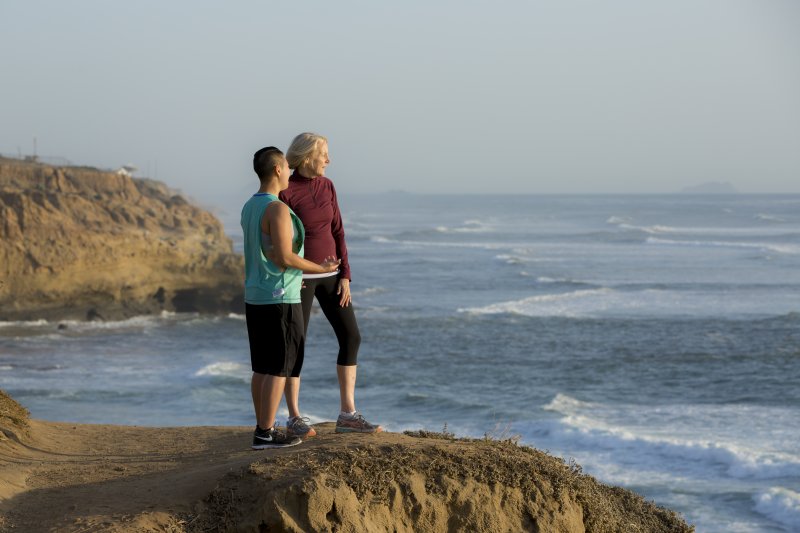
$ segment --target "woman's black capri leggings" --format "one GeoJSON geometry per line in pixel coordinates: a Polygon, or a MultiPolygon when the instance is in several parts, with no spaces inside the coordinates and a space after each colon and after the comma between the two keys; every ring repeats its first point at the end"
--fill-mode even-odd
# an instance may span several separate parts
{"type": "Polygon", "coordinates": [[[301,298],[306,331],[307,331],[313,300],[315,295],[325,316],[333,328],[339,343],[339,351],[337,359],[337,365],[352,366],[357,364],[357,356],[361,338],[353,309],[352,303],[344,307],[339,306],[340,296],[336,292],[339,278],[335,275],[321,278],[303,279],[304,287],[301,291],[301,298]]]}

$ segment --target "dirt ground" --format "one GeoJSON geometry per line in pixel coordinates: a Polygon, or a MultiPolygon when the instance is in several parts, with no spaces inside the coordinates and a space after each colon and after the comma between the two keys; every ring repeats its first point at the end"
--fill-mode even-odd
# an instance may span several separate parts
{"type": "Polygon", "coordinates": [[[426,433],[363,435],[336,435],[332,423],[315,425],[319,435],[294,448],[250,451],[251,427],[156,428],[58,423],[27,419],[27,413],[0,390],[0,532],[62,532],[337,531],[480,531],[564,531],[688,532],[693,530],[677,515],[623,489],[606,486],[580,472],[580,468],[511,441],[457,439],[448,434],[426,433]]]}

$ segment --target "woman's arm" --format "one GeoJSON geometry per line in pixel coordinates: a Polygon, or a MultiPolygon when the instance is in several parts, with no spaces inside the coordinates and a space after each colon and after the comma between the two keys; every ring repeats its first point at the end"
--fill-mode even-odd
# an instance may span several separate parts
{"type": "Polygon", "coordinates": [[[272,248],[268,255],[270,260],[281,268],[295,268],[310,273],[326,273],[335,271],[341,262],[331,257],[326,258],[321,265],[307,260],[294,253],[292,248],[293,230],[289,209],[286,205],[280,202],[272,202],[267,206],[262,221],[262,231],[270,235],[272,242],[272,248]]]}
{"type": "Polygon", "coordinates": [[[351,304],[350,281],[351,276],[342,218],[334,185],[331,181],[330,184],[332,197],[333,217],[331,225],[331,232],[336,244],[337,253],[342,262],[337,286],[337,293],[340,297],[339,307],[346,307],[351,304]]]}
{"type": "Polygon", "coordinates": [[[341,261],[341,265],[339,278],[350,280],[351,276],[347,249],[342,219],[337,196],[333,183],[329,181],[332,197],[333,217],[331,223],[331,232],[336,245],[336,252],[341,261]]]}

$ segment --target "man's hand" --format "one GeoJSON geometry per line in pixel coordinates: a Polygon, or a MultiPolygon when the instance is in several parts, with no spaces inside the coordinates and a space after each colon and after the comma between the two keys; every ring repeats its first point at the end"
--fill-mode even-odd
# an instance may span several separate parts
{"type": "Polygon", "coordinates": [[[329,256],[319,265],[322,267],[328,272],[333,272],[337,270],[342,260],[336,260],[333,256],[329,256]]]}

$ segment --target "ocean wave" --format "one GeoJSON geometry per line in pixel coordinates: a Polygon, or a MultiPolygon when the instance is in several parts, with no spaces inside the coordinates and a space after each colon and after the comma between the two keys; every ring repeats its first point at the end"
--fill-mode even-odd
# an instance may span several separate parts
{"type": "Polygon", "coordinates": [[[47,320],[41,319],[40,320],[26,321],[0,321],[0,328],[21,327],[33,327],[46,326],[51,324],[47,320]]]}
{"type": "Polygon", "coordinates": [[[366,296],[385,293],[389,291],[389,289],[382,287],[371,287],[358,291],[352,291],[352,296],[366,296]]]}
{"type": "Polygon", "coordinates": [[[798,302],[792,296],[792,291],[783,291],[773,286],[729,289],[725,286],[688,287],[664,285],[656,287],[650,284],[610,287],[574,281],[570,282],[542,283],[538,289],[573,289],[566,292],[556,292],[537,294],[516,300],[504,301],[477,307],[458,308],[456,312],[477,315],[494,315],[505,314],[532,317],[599,318],[619,318],[636,319],[660,317],[701,317],[720,316],[722,309],[726,317],[735,318],[764,319],[787,318],[793,321],[798,302]]]}
{"type": "Polygon", "coordinates": [[[100,321],[102,320],[90,321],[67,320],[58,322],[59,327],[65,327],[66,329],[82,331],[118,329],[141,328],[145,328],[162,324],[163,322],[182,318],[194,318],[199,315],[195,313],[179,313],[163,311],[159,314],[155,315],[140,315],[120,320],[100,321]]]}
{"type": "Polygon", "coordinates": [[[421,393],[406,393],[405,396],[400,399],[400,405],[406,408],[412,408],[424,406],[429,403],[430,400],[429,395],[421,393]]]}
{"type": "Polygon", "coordinates": [[[495,255],[494,259],[512,265],[520,265],[532,263],[553,263],[564,262],[564,258],[546,257],[539,255],[533,248],[512,248],[509,253],[504,253],[495,255]]]}
{"type": "Polygon", "coordinates": [[[800,493],[794,491],[783,487],[773,487],[768,490],[760,493],[754,496],[755,505],[754,510],[759,513],[780,524],[789,531],[800,531],[800,493]]]}
{"type": "Polygon", "coordinates": [[[479,220],[467,220],[463,222],[464,226],[457,226],[453,227],[447,226],[439,226],[435,227],[435,231],[441,233],[486,233],[492,231],[492,226],[484,223],[479,220]]]}
{"type": "Polygon", "coordinates": [[[541,407],[542,409],[548,411],[552,411],[564,414],[570,414],[575,412],[580,409],[592,408],[598,404],[582,401],[568,395],[560,393],[557,393],[550,402],[541,407]]]}
{"type": "Polygon", "coordinates": [[[372,242],[383,244],[396,244],[405,246],[420,247],[431,247],[466,248],[490,250],[498,250],[507,249],[516,246],[520,244],[507,243],[483,242],[463,242],[407,240],[400,238],[391,238],[377,235],[370,238],[372,242]]]}
{"type": "Polygon", "coordinates": [[[194,373],[194,377],[228,378],[238,381],[243,380],[248,381],[250,377],[250,371],[249,367],[241,363],[226,361],[221,361],[209,364],[198,370],[194,373]]]}
{"type": "Polygon", "coordinates": [[[357,308],[359,316],[367,316],[371,317],[378,316],[382,316],[388,313],[396,313],[397,311],[395,308],[387,306],[358,306],[357,308]]]}
{"type": "Polygon", "coordinates": [[[0,365],[0,371],[6,371],[13,370],[14,368],[14,366],[10,365],[0,365]]]}
{"type": "Polygon", "coordinates": [[[536,276],[536,282],[541,284],[550,285],[563,285],[582,286],[584,287],[588,286],[592,286],[593,284],[588,282],[575,280],[567,278],[557,278],[546,276],[536,276]]]}
{"type": "Polygon", "coordinates": [[[33,368],[34,371],[43,372],[47,372],[61,370],[65,367],[64,366],[57,364],[53,364],[55,365],[50,365],[38,366],[33,368]]]}
{"type": "Polygon", "coordinates": [[[632,224],[624,222],[620,222],[613,224],[621,229],[631,231],[636,231],[654,235],[668,235],[672,234],[685,235],[695,235],[718,236],[734,237],[738,236],[747,237],[793,237],[800,231],[800,227],[795,226],[763,227],[683,227],[663,225],[658,224],[646,226],[632,224]]]}
{"type": "Polygon", "coordinates": [[[800,254],[800,245],[765,243],[740,242],[730,241],[694,241],[674,240],[648,237],[645,243],[657,245],[682,246],[703,247],[747,248],[793,255],[800,254]]]}
{"type": "Polygon", "coordinates": [[[753,216],[754,219],[759,220],[770,222],[780,222],[782,223],[787,221],[784,218],[774,215],[760,213],[753,216]]]}
{"type": "Polygon", "coordinates": [[[794,311],[793,311],[775,318],[783,320],[796,321],[800,321],[800,312],[794,311]]]}
{"type": "MultiPolygon", "coordinates": [[[[148,331],[163,324],[175,322],[189,325],[219,322],[224,317],[212,315],[205,315],[198,313],[179,313],[167,311],[162,311],[161,313],[152,315],[139,315],[119,320],[97,320],[93,321],[67,320],[52,322],[45,320],[6,322],[0,322],[0,328],[4,327],[8,329],[18,328],[37,334],[37,338],[59,338],[74,332],[81,333],[99,332],[117,330],[143,330],[148,331]],[[53,332],[49,335],[38,335],[49,331],[53,332]]],[[[231,313],[226,318],[239,320],[243,320],[245,316],[231,313]]]]}
{"type": "MultiPolygon", "coordinates": [[[[542,409],[562,414],[559,425],[553,428],[551,437],[555,437],[562,447],[609,451],[614,455],[640,466],[654,465],[654,460],[663,466],[678,465],[700,477],[707,477],[715,467],[721,467],[727,476],[738,479],[761,480],[800,476],[800,456],[786,451],[754,448],[754,442],[745,442],[746,435],[735,437],[686,438],[676,434],[685,429],[686,421],[680,414],[691,409],[686,406],[672,406],[653,408],[649,414],[640,406],[617,406],[614,410],[627,413],[627,418],[641,424],[643,420],[650,420],[649,424],[635,426],[608,422],[610,406],[580,401],[567,395],[558,394],[542,409]],[[672,427],[682,427],[677,432],[672,427]]],[[[730,413],[710,413],[703,416],[697,415],[695,422],[701,425],[706,418],[732,418],[730,413]]],[[[748,415],[740,412],[741,424],[747,424],[748,415]]]]}
{"type": "MultiPolygon", "coordinates": [[[[538,295],[518,300],[487,305],[483,307],[465,308],[459,308],[458,312],[474,314],[518,314],[528,316],[569,316],[576,317],[591,311],[586,308],[579,309],[573,305],[574,302],[589,299],[598,300],[614,292],[608,288],[600,288],[574,291],[566,293],[538,295]]],[[[600,307],[606,308],[607,304],[600,304],[600,307]]],[[[598,310],[598,305],[594,304],[594,310],[598,310]]]]}
{"type": "Polygon", "coordinates": [[[508,254],[500,254],[495,256],[495,259],[505,262],[507,264],[522,264],[526,261],[520,257],[514,255],[508,254]]]}

